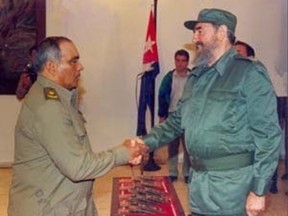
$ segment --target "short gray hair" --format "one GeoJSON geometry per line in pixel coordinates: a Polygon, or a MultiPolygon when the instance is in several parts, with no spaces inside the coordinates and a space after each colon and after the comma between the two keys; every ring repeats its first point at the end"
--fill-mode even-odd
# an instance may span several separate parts
{"type": "Polygon", "coordinates": [[[61,56],[60,43],[65,41],[69,42],[73,42],[71,40],[65,37],[61,36],[56,36],[52,37],[48,37],[41,42],[40,43],[37,47],[37,54],[33,62],[33,66],[37,72],[38,73],[42,72],[43,68],[47,61],[53,61],[60,62],[61,58],[61,56]]]}

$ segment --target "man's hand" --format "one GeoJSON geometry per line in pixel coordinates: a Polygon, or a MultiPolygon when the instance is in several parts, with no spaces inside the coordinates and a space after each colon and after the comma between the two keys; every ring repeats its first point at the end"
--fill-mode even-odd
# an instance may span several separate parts
{"type": "Polygon", "coordinates": [[[246,205],[246,209],[248,216],[257,216],[265,210],[265,196],[258,196],[252,192],[250,192],[247,198],[246,205]]]}
{"type": "Polygon", "coordinates": [[[135,139],[125,140],[123,144],[125,146],[126,146],[130,154],[130,158],[129,163],[133,165],[137,165],[140,164],[141,161],[144,154],[146,154],[148,150],[148,148],[143,142],[143,141],[138,138],[135,139]]]}

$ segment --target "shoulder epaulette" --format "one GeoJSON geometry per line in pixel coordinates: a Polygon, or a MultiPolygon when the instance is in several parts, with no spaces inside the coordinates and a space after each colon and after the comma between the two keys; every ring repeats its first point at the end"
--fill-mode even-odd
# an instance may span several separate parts
{"type": "Polygon", "coordinates": [[[245,57],[241,55],[237,54],[239,55],[235,55],[235,59],[240,60],[248,61],[251,62],[255,62],[255,60],[251,58],[247,57],[245,57]]]}
{"type": "Polygon", "coordinates": [[[50,87],[46,87],[45,89],[44,87],[44,91],[45,99],[48,100],[50,99],[55,100],[60,100],[60,99],[55,89],[50,87]]]}

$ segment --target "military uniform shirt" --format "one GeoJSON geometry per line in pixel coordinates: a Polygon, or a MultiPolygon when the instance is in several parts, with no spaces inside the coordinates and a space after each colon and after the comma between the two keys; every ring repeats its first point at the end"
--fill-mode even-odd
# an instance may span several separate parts
{"type": "Polygon", "coordinates": [[[245,208],[247,195],[251,191],[259,195],[264,195],[269,189],[269,183],[278,162],[281,138],[280,128],[278,123],[276,105],[276,98],[274,90],[266,70],[262,65],[249,59],[238,56],[234,49],[229,49],[213,66],[196,66],[187,80],[184,92],[176,111],[169,116],[165,123],[155,127],[150,134],[144,137],[144,142],[150,147],[151,151],[169,142],[185,131],[185,142],[192,161],[200,164],[204,160],[250,152],[254,158],[253,165],[225,171],[213,171],[193,170],[189,191],[190,195],[190,208],[196,213],[216,215],[246,215],[245,208]]]}
{"type": "Polygon", "coordinates": [[[65,89],[40,75],[25,98],[19,116],[15,130],[15,158],[13,166],[13,172],[9,203],[9,216],[93,216],[98,215],[93,200],[93,195],[92,190],[94,179],[106,173],[116,165],[127,163],[129,156],[125,147],[118,147],[99,153],[93,153],[88,139],[87,132],[84,125],[84,119],[82,115],[78,110],[76,104],[76,92],[65,89]]]}

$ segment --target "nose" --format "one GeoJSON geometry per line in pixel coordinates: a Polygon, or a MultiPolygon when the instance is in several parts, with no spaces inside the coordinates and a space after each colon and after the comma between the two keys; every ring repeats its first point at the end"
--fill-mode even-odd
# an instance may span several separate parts
{"type": "Polygon", "coordinates": [[[197,33],[195,31],[194,34],[192,36],[192,42],[195,43],[197,42],[199,38],[197,33]]]}
{"type": "Polygon", "coordinates": [[[84,67],[82,63],[80,62],[79,61],[78,70],[80,72],[84,70],[84,67]]]}

